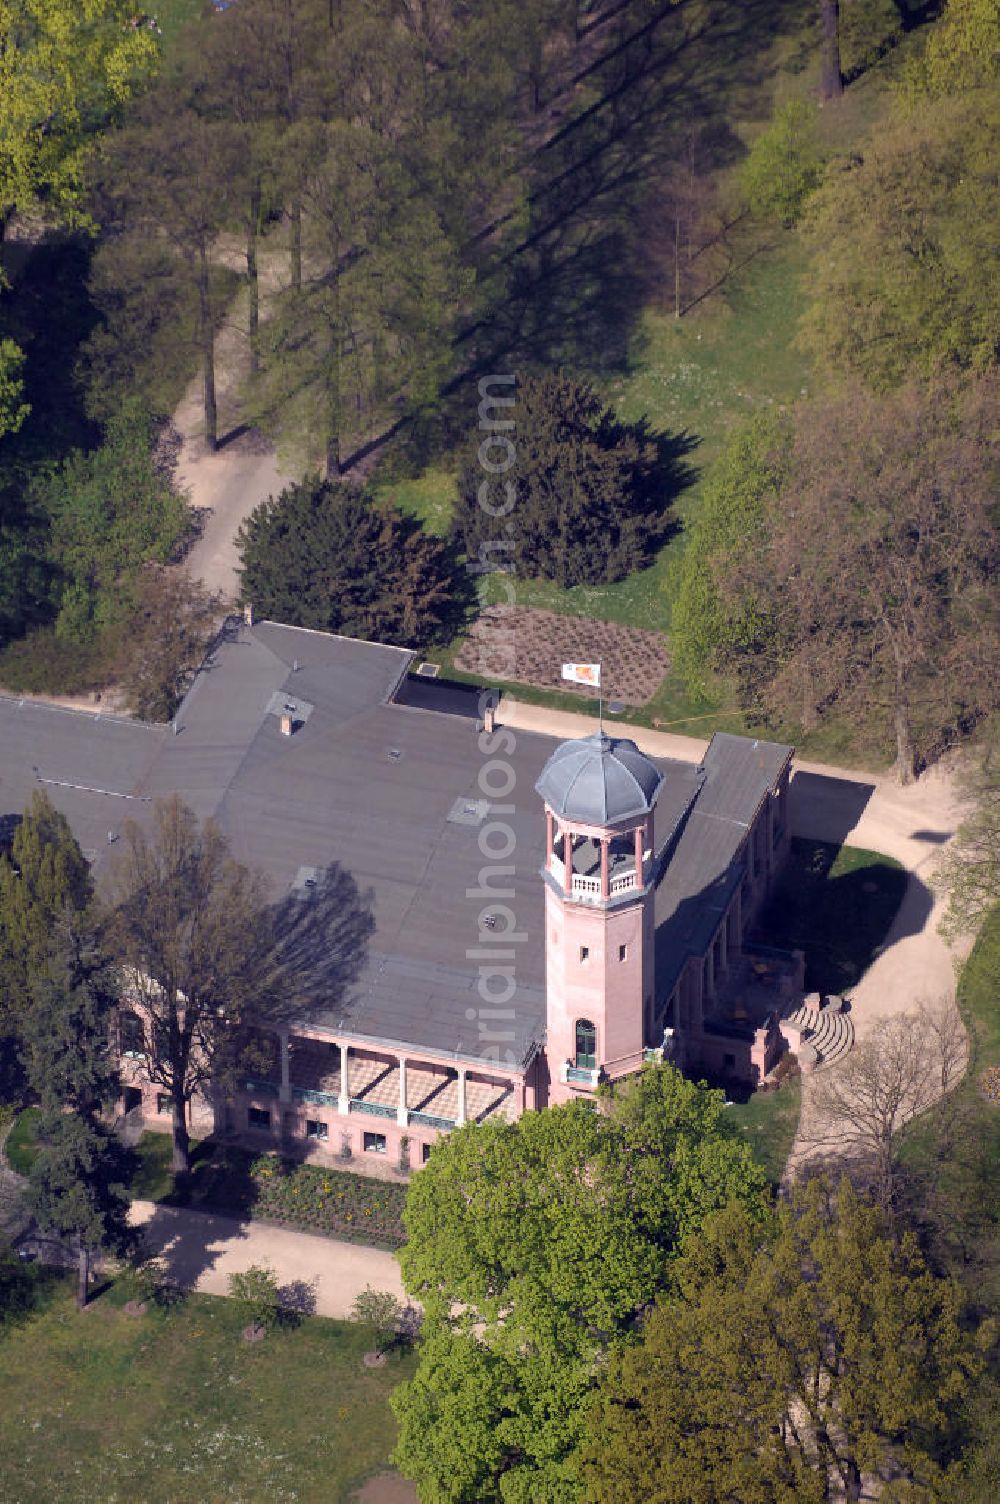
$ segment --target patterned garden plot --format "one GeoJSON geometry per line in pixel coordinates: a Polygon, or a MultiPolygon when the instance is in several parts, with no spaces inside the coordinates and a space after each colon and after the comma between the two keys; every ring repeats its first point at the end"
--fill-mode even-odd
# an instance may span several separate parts
{"type": "Polygon", "coordinates": [[[593,690],[561,681],[561,669],[563,662],[600,662],[605,700],[616,699],[635,707],[651,701],[671,665],[664,635],[589,618],[562,615],[545,610],[514,606],[494,606],[484,609],[455,659],[456,668],[487,680],[502,680],[573,692],[586,699],[594,699],[593,690]]]}

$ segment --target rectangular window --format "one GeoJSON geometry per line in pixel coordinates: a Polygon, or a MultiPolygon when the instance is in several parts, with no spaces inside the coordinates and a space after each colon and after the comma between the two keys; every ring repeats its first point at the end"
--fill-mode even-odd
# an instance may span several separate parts
{"type": "Polygon", "coordinates": [[[270,1130],[271,1125],[271,1115],[270,1110],[253,1107],[248,1108],[248,1124],[250,1128],[270,1130]]]}
{"type": "Polygon", "coordinates": [[[627,945],[621,944],[618,948],[618,956],[619,962],[624,962],[627,958],[627,945]]]}
{"type": "Polygon", "coordinates": [[[145,1054],[145,1033],[142,1021],[135,1013],[128,1012],[123,1014],[120,1019],[120,1047],[123,1054],[132,1057],[145,1054]]]}
{"type": "Polygon", "coordinates": [[[588,946],[581,946],[579,954],[581,963],[585,963],[589,958],[590,951],[588,946]]]}
{"type": "Polygon", "coordinates": [[[328,1141],[328,1126],[326,1122],[319,1120],[306,1120],[306,1137],[312,1139],[319,1141],[328,1141]]]}
{"type": "Polygon", "coordinates": [[[156,1105],[157,1113],[162,1114],[168,1114],[172,1112],[172,1102],[169,1095],[162,1093],[157,1093],[156,1100],[156,1105]]]}
{"type": "Polygon", "coordinates": [[[422,1144],[422,1159],[423,1163],[426,1163],[430,1157],[431,1151],[433,1146],[430,1144],[422,1144]]]}
{"type": "Polygon", "coordinates": [[[363,1147],[365,1152],[370,1152],[380,1154],[386,1153],[387,1147],[386,1135],[374,1132],[365,1132],[363,1136],[363,1147]]]}

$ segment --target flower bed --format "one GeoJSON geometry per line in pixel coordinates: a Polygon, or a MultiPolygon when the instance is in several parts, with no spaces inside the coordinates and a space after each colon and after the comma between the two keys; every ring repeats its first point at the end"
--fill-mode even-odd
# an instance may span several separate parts
{"type": "Polygon", "coordinates": [[[995,1065],[988,1068],[981,1077],[981,1090],[986,1099],[995,1102],[1000,1102],[1000,1066],[995,1065]]]}
{"type": "Polygon", "coordinates": [[[271,1154],[258,1158],[249,1168],[256,1190],[252,1215],[345,1239],[396,1249],[406,1241],[402,1218],[406,1187],[312,1165],[292,1165],[271,1154]]]}

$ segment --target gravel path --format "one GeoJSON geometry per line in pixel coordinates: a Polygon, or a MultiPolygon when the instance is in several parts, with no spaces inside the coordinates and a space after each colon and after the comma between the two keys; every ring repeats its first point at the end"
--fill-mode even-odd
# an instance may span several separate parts
{"type": "Polygon", "coordinates": [[[249,1220],[241,1220],[139,1200],[132,1203],[132,1221],[144,1228],[148,1250],[162,1257],[170,1276],[184,1288],[217,1295],[228,1295],[228,1276],[258,1263],[273,1267],[280,1287],[304,1294],[317,1315],[348,1318],[356,1296],[368,1285],[394,1294],[404,1306],[407,1302],[397,1261],[389,1252],[249,1220]]]}

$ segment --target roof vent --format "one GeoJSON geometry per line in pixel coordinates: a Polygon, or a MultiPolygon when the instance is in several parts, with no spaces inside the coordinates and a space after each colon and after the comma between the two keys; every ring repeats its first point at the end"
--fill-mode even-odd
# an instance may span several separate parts
{"type": "Polygon", "coordinates": [[[487,801],[482,799],[474,800],[460,798],[454,802],[447,816],[448,822],[478,827],[486,817],[489,807],[487,801]]]}
{"type": "Polygon", "coordinates": [[[403,754],[401,749],[392,747],[387,750],[387,758],[392,761],[397,761],[402,758],[403,754]]]}

